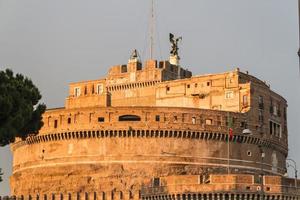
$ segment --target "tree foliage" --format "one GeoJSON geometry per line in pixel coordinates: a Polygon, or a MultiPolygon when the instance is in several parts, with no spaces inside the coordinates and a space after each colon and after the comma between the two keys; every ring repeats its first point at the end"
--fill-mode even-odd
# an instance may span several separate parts
{"type": "Polygon", "coordinates": [[[29,135],[33,134],[37,134],[42,125],[42,115],[45,111],[46,107],[44,104],[38,104],[39,100],[41,99],[41,95],[38,89],[29,78],[25,77],[21,74],[14,75],[12,71],[8,69],[4,71],[0,71],[0,146],[4,146],[15,141],[15,138],[18,137],[25,139],[29,135]]]}

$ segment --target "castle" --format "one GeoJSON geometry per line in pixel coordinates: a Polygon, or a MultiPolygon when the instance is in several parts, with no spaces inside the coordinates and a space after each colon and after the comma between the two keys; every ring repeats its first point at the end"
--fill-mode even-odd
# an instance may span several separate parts
{"type": "Polygon", "coordinates": [[[142,64],[135,53],[125,65],[119,65],[111,67],[106,77],[98,80],[84,81],[70,84],[68,97],[63,108],[48,109],[43,116],[44,125],[38,135],[29,137],[25,141],[19,140],[11,145],[13,156],[13,174],[11,178],[11,194],[18,198],[29,200],[136,200],[140,199],[171,200],[256,200],[262,199],[273,200],[299,200],[298,181],[284,176],[286,172],[286,159],[288,154],[287,103],[285,99],[271,90],[266,83],[238,69],[224,73],[193,76],[191,72],[180,66],[177,55],[172,55],[169,61],[149,60],[142,64]]]}

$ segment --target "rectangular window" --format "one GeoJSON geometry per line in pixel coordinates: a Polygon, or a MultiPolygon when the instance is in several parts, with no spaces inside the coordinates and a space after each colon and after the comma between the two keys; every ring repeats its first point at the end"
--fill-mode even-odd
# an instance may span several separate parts
{"type": "Polygon", "coordinates": [[[212,125],[212,119],[206,119],[205,122],[206,125],[212,125]]]}
{"type": "Polygon", "coordinates": [[[102,94],[103,92],[103,84],[97,84],[97,94],[102,94]]]}
{"type": "Polygon", "coordinates": [[[277,105],[274,105],[273,108],[273,113],[276,117],[278,113],[278,110],[277,105]]]}
{"type": "Polygon", "coordinates": [[[274,112],[273,101],[271,97],[270,102],[270,114],[273,114],[274,112]]]}
{"type": "Polygon", "coordinates": [[[280,124],[273,121],[269,121],[269,131],[270,135],[275,135],[273,136],[280,137],[281,139],[282,133],[281,126],[280,124]]]}
{"type": "Polygon", "coordinates": [[[155,121],[159,122],[160,120],[160,116],[158,115],[155,116],[155,121]]]}
{"type": "Polygon", "coordinates": [[[269,130],[271,136],[273,133],[273,125],[271,121],[269,123],[269,130]]]}
{"type": "Polygon", "coordinates": [[[174,122],[177,122],[178,121],[178,117],[176,116],[174,116],[174,122]]]}
{"type": "Polygon", "coordinates": [[[220,126],[221,126],[221,116],[217,116],[217,125],[220,126]]]}
{"type": "Polygon", "coordinates": [[[103,117],[98,117],[98,122],[104,122],[105,120],[105,118],[103,117]]]}
{"type": "Polygon", "coordinates": [[[160,185],[160,178],[154,178],[153,181],[153,187],[159,187],[160,185]]]}
{"type": "Polygon", "coordinates": [[[58,124],[58,120],[54,120],[54,128],[57,128],[58,124]]]}
{"type": "Polygon", "coordinates": [[[225,94],[225,99],[232,99],[234,96],[234,92],[232,91],[226,91],[225,94]]]}
{"type": "Polygon", "coordinates": [[[93,86],[92,84],[91,91],[93,95],[95,92],[94,84],[93,86]]]}
{"type": "Polygon", "coordinates": [[[263,122],[264,121],[263,110],[259,110],[259,122],[263,122]]]}
{"type": "Polygon", "coordinates": [[[196,124],[196,117],[192,117],[192,124],[196,124]]]}
{"type": "Polygon", "coordinates": [[[74,95],[75,97],[79,97],[80,95],[80,87],[75,87],[74,90],[74,95]]]}
{"type": "Polygon", "coordinates": [[[71,125],[71,118],[69,117],[67,121],[69,125],[70,123],[71,125]]]}
{"type": "Polygon", "coordinates": [[[87,86],[85,86],[84,89],[84,95],[87,95],[87,86]]]}
{"type": "Polygon", "coordinates": [[[264,107],[264,101],[263,96],[259,96],[259,101],[258,99],[259,103],[258,101],[259,105],[259,109],[262,109],[263,111],[264,107]]]}
{"type": "Polygon", "coordinates": [[[277,136],[278,130],[277,131],[277,126],[274,122],[273,124],[273,132],[275,136],[277,136]]]}
{"type": "Polygon", "coordinates": [[[127,65],[122,65],[121,68],[121,73],[126,73],[127,71],[127,65]]]}
{"type": "Polygon", "coordinates": [[[280,118],[281,114],[281,108],[280,103],[277,103],[277,116],[279,116],[280,118]]]}
{"type": "Polygon", "coordinates": [[[243,106],[247,106],[248,104],[248,96],[247,95],[243,95],[243,106]]]}

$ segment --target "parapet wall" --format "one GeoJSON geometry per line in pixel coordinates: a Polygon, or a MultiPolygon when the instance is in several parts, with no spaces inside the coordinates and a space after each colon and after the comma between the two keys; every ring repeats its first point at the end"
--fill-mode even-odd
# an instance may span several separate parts
{"type": "Polygon", "coordinates": [[[213,175],[215,174],[209,176],[209,182],[202,182],[202,176],[173,176],[159,179],[160,185],[155,186],[153,185],[149,187],[147,186],[142,187],[141,193],[142,195],[142,199],[180,199],[203,200],[258,200],[262,199],[267,200],[283,200],[290,199],[294,200],[300,197],[297,189],[294,184],[287,185],[286,182],[291,182],[295,183],[293,179],[288,179],[278,176],[264,176],[262,180],[257,174],[256,176],[250,175],[237,175],[233,174],[227,175],[213,175]]]}
{"type": "Polygon", "coordinates": [[[134,187],[139,188],[144,180],[155,176],[162,177],[173,175],[197,175],[204,169],[209,169],[216,173],[223,173],[227,171],[228,163],[228,144],[230,148],[229,154],[230,169],[232,173],[256,173],[262,169],[267,174],[285,174],[285,158],[287,153],[286,144],[271,138],[261,138],[259,133],[254,132],[250,135],[243,135],[241,124],[244,120],[245,114],[220,111],[184,108],[142,107],[120,107],[105,109],[101,107],[68,110],[60,109],[48,111],[44,116],[44,126],[38,135],[16,143],[11,146],[14,154],[13,169],[13,175],[11,179],[11,187],[12,193],[17,195],[35,193],[48,193],[54,191],[60,193],[66,191],[75,193],[79,191],[91,192],[100,187],[105,191],[116,190],[124,191],[124,187],[134,187]],[[226,123],[228,115],[234,118],[234,136],[228,140],[228,128],[226,123]],[[261,148],[267,156],[262,161],[260,157],[261,148]]]}
{"type": "Polygon", "coordinates": [[[136,200],[140,199],[145,200],[151,199],[152,200],[298,200],[300,197],[298,192],[298,188],[295,187],[295,180],[281,177],[279,176],[263,176],[263,179],[258,175],[232,174],[228,175],[224,174],[212,174],[208,176],[207,182],[203,181],[203,175],[199,175],[195,176],[191,175],[172,176],[164,177],[154,177],[150,179],[145,179],[141,187],[139,188],[132,188],[120,190],[116,189],[107,191],[100,187],[99,189],[92,191],[88,191],[80,190],[76,192],[65,191],[44,193],[40,192],[23,195],[12,196],[11,199],[30,200],[54,200],[56,199],[61,200],[65,199],[70,200],[74,199],[77,200],[136,200]]]}

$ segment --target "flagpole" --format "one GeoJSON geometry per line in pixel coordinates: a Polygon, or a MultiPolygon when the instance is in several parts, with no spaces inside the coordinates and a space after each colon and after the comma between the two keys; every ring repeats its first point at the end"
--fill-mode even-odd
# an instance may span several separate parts
{"type": "Polygon", "coordinates": [[[228,176],[230,173],[230,141],[229,126],[230,121],[229,116],[230,118],[229,113],[228,111],[227,114],[227,134],[228,138],[227,151],[228,158],[227,163],[228,161],[227,165],[228,163],[228,170],[227,168],[228,172],[228,176]]]}

